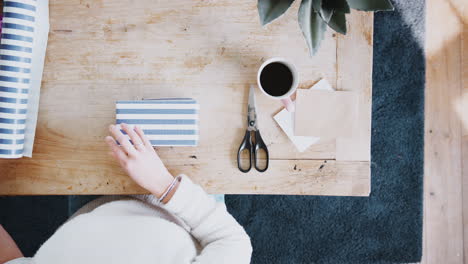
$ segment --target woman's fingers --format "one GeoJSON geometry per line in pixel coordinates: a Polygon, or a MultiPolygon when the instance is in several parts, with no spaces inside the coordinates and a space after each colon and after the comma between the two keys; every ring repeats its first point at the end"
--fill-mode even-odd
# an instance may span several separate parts
{"type": "Polygon", "coordinates": [[[111,136],[107,136],[105,139],[106,142],[109,146],[111,150],[111,152],[114,157],[115,158],[120,161],[126,160],[127,159],[127,155],[126,154],[117,144],[115,140],[111,136]]]}
{"type": "Polygon", "coordinates": [[[142,127],[136,126],[135,130],[137,134],[140,138],[143,143],[146,147],[152,148],[152,145],[149,140],[144,133],[144,131],[140,128],[142,127]]]}
{"type": "Polygon", "coordinates": [[[115,140],[117,140],[120,144],[125,152],[129,155],[134,155],[138,152],[136,150],[127,138],[120,130],[117,126],[113,125],[110,126],[110,131],[115,140]]]}
{"type": "Polygon", "coordinates": [[[128,125],[126,124],[121,124],[122,129],[125,131],[132,141],[133,142],[133,146],[138,150],[139,149],[143,149],[144,145],[139,135],[138,136],[136,132],[135,134],[135,130],[128,125]]]}

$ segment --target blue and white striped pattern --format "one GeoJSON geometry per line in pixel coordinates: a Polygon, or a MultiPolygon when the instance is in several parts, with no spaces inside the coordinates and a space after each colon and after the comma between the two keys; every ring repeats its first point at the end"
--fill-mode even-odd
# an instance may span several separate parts
{"type": "Polygon", "coordinates": [[[199,106],[196,100],[188,98],[173,98],[169,99],[144,100],[136,101],[117,101],[116,106],[116,124],[125,123],[131,125],[137,125],[141,127],[151,142],[153,146],[197,146],[199,137],[198,120],[198,114],[199,106]]]}
{"type": "Polygon", "coordinates": [[[17,158],[23,155],[28,97],[31,72],[31,68],[33,41],[35,26],[36,0],[17,0],[13,1],[5,0],[3,3],[3,19],[0,46],[0,158],[17,158]]]}

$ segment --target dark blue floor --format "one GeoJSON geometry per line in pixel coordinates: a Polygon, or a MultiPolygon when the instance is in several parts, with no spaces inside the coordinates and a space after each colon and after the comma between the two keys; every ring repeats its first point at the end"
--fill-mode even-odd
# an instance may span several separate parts
{"type": "MultiPolygon", "coordinates": [[[[374,25],[373,111],[372,130],[372,189],[370,198],[336,197],[277,196],[225,196],[229,210],[246,229],[252,239],[254,250],[252,263],[378,263],[419,262],[422,249],[422,205],[424,90],[424,62],[423,51],[417,42],[424,38],[424,0],[405,1],[393,0],[397,11],[376,13],[374,25]]],[[[96,197],[82,196],[53,196],[49,197],[0,197],[0,222],[12,235],[26,256],[31,256],[44,241],[77,209],[87,201],[96,197]]]]}

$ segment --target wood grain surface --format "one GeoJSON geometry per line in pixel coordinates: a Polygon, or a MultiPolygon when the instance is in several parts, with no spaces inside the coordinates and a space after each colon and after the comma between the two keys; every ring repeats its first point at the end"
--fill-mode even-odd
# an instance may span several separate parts
{"type": "Polygon", "coordinates": [[[109,157],[103,139],[107,134],[108,125],[115,122],[115,100],[169,97],[193,97],[200,102],[200,144],[196,148],[175,147],[159,148],[158,152],[172,173],[185,173],[212,193],[306,194],[311,195],[342,195],[365,196],[370,193],[370,121],[373,15],[362,12],[352,12],[348,20],[348,36],[340,36],[329,31],[317,55],[310,57],[297,22],[298,2],[280,19],[265,27],[260,26],[255,1],[229,1],[225,0],[193,1],[188,0],[168,1],[134,1],[126,0],[106,1],[50,0],[50,32],[41,93],[40,110],[33,159],[0,160],[0,195],[29,194],[111,194],[144,192],[127,177],[109,157]],[[298,69],[301,88],[307,88],[323,77],[328,79],[333,86],[341,90],[353,90],[360,94],[360,119],[363,125],[361,141],[346,142],[347,149],[362,148],[355,157],[350,153],[337,160],[337,145],[335,140],[325,140],[300,154],[272,118],[282,108],[279,102],[268,99],[257,91],[257,102],[260,130],[270,152],[271,164],[269,170],[262,174],[252,172],[245,174],[239,172],[235,161],[238,147],[246,129],[246,105],[249,85],[255,83],[257,69],[265,59],[279,55],[293,62],[298,69]],[[353,65],[359,65],[358,77],[350,70],[353,65]]]}
{"type": "Polygon", "coordinates": [[[466,227],[468,223],[468,144],[467,136],[468,120],[468,78],[467,71],[468,61],[467,44],[468,2],[463,0],[427,0],[426,30],[426,87],[425,110],[425,175],[424,198],[424,245],[422,264],[436,264],[445,263],[450,264],[467,263],[468,251],[468,232],[466,227]]]}
{"type": "Polygon", "coordinates": [[[461,101],[459,107],[459,115],[462,122],[462,179],[463,183],[462,188],[463,194],[462,198],[463,222],[462,224],[463,228],[464,254],[463,253],[465,264],[468,258],[468,3],[466,2],[460,2],[458,5],[463,12],[462,18],[463,30],[461,36],[461,61],[460,65],[461,69],[461,78],[462,92],[461,101]]]}

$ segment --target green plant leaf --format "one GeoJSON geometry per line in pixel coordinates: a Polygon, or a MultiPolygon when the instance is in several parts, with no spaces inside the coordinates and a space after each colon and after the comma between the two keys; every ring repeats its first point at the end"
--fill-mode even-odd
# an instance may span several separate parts
{"type": "Polygon", "coordinates": [[[323,20],[327,23],[329,22],[334,12],[334,9],[332,8],[327,8],[323,6],[322,7],[320,10],[320,15],[323,20]]]}
{"type": "Polygon", "coordinates": [[[327,0],[323,2],[322,7],[322,8],[333,9],[337,12],[346,13],[350,13],[350,8],[346,0],[327,0]]]}
{"type": "Polygon", "coordinates": [[[348,3],[351,8],[364,11],[392,11],[395,9],[389,0],[347,0],[348,3]]]}
{"type": "Polygon", "coordinates": [[[258,0],[258,2],[257,6],[262,26],[263,26],[271,22],[286,12],[286,11],[291,5],[294,1],[295,0],[258,0]]]}
{"type": "Polygon", "coordinates": [[[313,0],[302,0],[299,10],[298,14],[298,18],[299,24],[308,45],[311,57],[319,50],[320,44],[324,37],[324,33],[326,29],[326,23],[322,19],[318,13],[314,11],[313,6],[313,0]]]}
{"type": "Polygon", "coordinates": [[[320,11],[322,7],[322,0],[313,0],[312,3],[313,10],[317,11],[315,12],[320,12],[320,11]]]}
{"type": "Polygon", "coordinates": [[[344,13],[335,12],[329,21],[328,23],[327,21],[328,26],[338,33],[345,35],[347,31],[346,24],[346,18],[344,13]]]}

